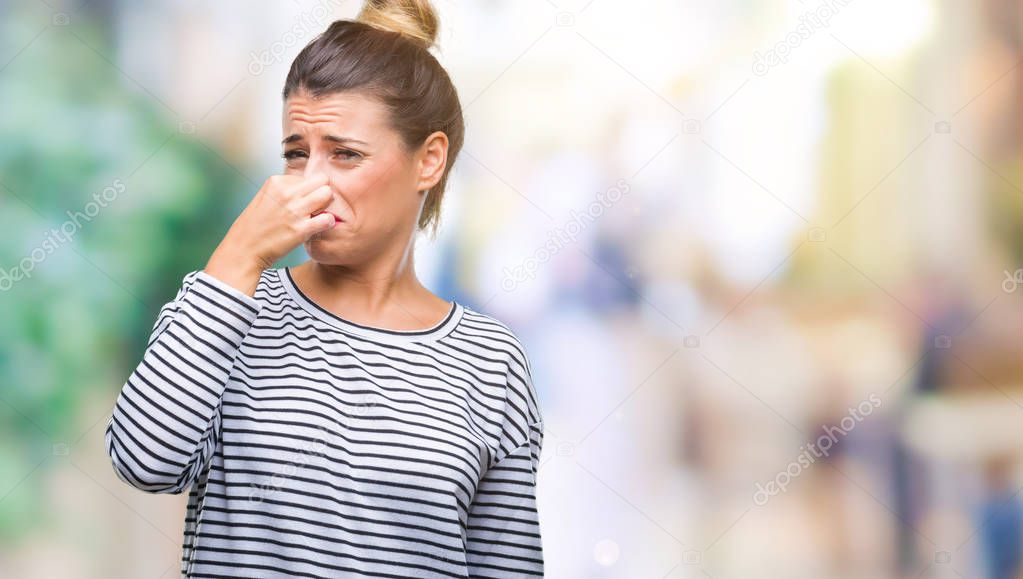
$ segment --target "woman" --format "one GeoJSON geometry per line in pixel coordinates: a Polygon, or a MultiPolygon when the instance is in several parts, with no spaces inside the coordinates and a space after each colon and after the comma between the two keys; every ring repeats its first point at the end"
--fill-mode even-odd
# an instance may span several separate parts
{"type": "Polygon", "coordinates": [[[106,447],[120,479],[152,494],[188,492],[181,575],[188,577],[233,576],[515,577],[543,575],[543,555],[534,487],[544,427],[524,348],[506,324],[458,303],[443,301],[417,282],[412,262],[415,234],[436,223],[448,173],[464,139],[459,99],[447,74],[428,50],[437,35],[437,17],[427,1],[367,3],[355,21],[337,21],[302,50],[292,65],[283,90],[284,174],[269,178],[231,227],[202,270],[186,274],[176,298],[162,307],[143,357],[119,392],[106,432],[106,447]],[[296,267],[272,268],[276,261],[302,243],[311,259],[296,267]]]}

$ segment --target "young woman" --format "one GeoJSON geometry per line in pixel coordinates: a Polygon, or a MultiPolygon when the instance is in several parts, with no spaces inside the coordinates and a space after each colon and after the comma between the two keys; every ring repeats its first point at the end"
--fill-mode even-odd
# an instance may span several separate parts
{"type": "Polygon", "coordinates": [[[416,233],[436,224],[447,176],[462,144],[464,128],[459,99],[448,75],[430,52],[439,23],[428,1],[369,1],[354,21],[338,20],[304,48],[293,63],[283,90],[283,174],[269,178],[234,223],[203,269],[186,274],[175,299],[162,307],[142,359],[123,385],[106,429],[106,444],[115,471],[124,482],[152,494],[189,491],[184,534],[182,577],[497,577],[542,576],[544,562],[534,488],[544,428],[528,360],[518,337],[501,321],[430,293],[415,277],[413,252],[416,233]],[[311,259],[296,267],[273,268],[275,262],[302,243],[311,259]]]}

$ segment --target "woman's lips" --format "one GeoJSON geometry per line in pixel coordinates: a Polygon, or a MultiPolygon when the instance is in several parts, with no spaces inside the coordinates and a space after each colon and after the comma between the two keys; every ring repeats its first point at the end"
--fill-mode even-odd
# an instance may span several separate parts
{"type": "Polygon", "coordinates": [[[326,213],[330,214],[334,217],[335,221],[335,223],[339,223],[344,221],[343,219],[336,214],[333,213],[328,211],[324,211],[314,214],[315,215],[313,216],[318,215],[321,213],[326,213]]]}

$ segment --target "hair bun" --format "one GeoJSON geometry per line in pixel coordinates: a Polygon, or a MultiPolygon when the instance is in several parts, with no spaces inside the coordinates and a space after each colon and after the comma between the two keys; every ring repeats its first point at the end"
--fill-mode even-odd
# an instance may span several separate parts
{"type": "Polygon", "coordinates": [[[429,49],[435,43],[438,30],[438,15],[429,0],[367,0],[357,16],[356,20],[379,29],[400,33],[424,48],[429,49]]]}

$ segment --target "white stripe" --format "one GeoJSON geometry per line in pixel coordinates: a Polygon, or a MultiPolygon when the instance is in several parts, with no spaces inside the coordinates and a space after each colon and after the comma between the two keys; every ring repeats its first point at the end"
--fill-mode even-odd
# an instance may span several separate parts
{"type": "Polygon", "coordinates": [[[142,359],[121,388],[105,433],[107,449],[120,480],[151,494],[189,492],[182,555],[182,577],[222,576],[313,577],[358,574],[373,577],[498,577],[543,575],[543,554],[536,500],[536,471],[543,440],[543,422],[526,352],[517,336],[504,323],[456,302],[445,319],[426,331],[392,331],[349,322],[318,306],[299,289],[285,268],[263,271],[253,297],[200,270],[187,273],[175,298],[161,308],[142,359]]]}

